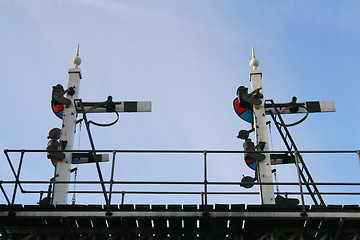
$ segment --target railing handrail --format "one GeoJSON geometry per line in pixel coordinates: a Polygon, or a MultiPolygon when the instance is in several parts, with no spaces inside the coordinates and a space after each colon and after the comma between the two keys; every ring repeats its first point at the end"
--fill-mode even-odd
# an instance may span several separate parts
{"type": "MultiPolygon", "coordinates": [[[[203,152],[210,153],[250,153],[254,151],[229,150],[179,150],[157,149],[150,149],[140,150],[134,149],[112,150],[98,150],[80,149],[78,150],[50,150],[53,152],[71,152],[76,153],[83,152],[90,153],[94,152],[99,153],[115,153],[113,152],[120,153],[205,153],[203,152]]],[[[299,150],[298,153],[354,153],[359,154],[360,150],[299,150]]],[[[3,153],[12,152],[27,152],[31,153],[32,152],[44,152],[44,153],[48,152],[47,150],[21,149],[5,149],[3,153]]],[[[260,151],[263,153],[294,153],[294,151],[278,150],[276,151],[260,151]]]]}
{"type": "MultiPolygon", "coordinates": [[[[215,194],[230,195],[250,195],[259,194],[259,192],[212,191],[208,190],[208,186],[221,185],[240,185],[242,181],[209,181],[207,178],[207,154],[236,154],[249,153],[249,151],[229,150],[161,150],[157,149],[139,150],[134,149],[132,150],[96,150],[96,153],[112,153],[113,155],[110,180],[98,181],[100,180],[90,181],[79,180],[75,181],[59,181],[56,183],[65,184],[100,184],[110,186],[106,189],[95,191],[86,191],[82,190],[72,191],[68,191],[68,193],[90,194],[103,194],[108,197],[108,205],[111,205],[111,198],[112,194],[122,194],[124,199],[125,194],[197,194],[201,195],[203,204],[208,205],[207,196],[215,194]],[[203,181],[122,181],[114,180],[114,166],[117,153],[135,153],[180,154],[202,154],[204,162],[203,165],[203,181]],[[124,190],[126,191],[112,190],[115,185],[196,185],[203,186],[203,191],[138,191],[124,190]]],[[[0,180],[0,187],[3,195],[8,204],[14,204],[18,187],[21,193],[36,194],[43,194],[48,192],[41,190],[26,190],[24,187],[29,184],[53,184],[53,181],[21,180],[20,176],[22,163],[25,159],[25,153],[46,153],[46,150],[5,149],[4,152],[11,168],[15,180],[0,180]],[[21,153],[20,162],[16,170],[8,153],[16,153],[21,153]],[[3,187],[8,184],[14,184],[14,189],[12,194],[7,194],[3,187]]],[[[277,185],[300,186],[318,185],[321,186],[360,186],[360,182],[316,182],[312,183],[299,181],[301,182],[254,182],[254,185],[277,185]]],[[[333,154],[346,154],[350,153],[359,155],[360,150],[312,150],[308,151],[297,151],[298,154],[322,154],[326,153],[333,154]]],[[[360,192],[353,192],[327,191],[320,193],[326,195],[360,195],[360,192]]],[[[298,195],[302,197],[309,194],[306,192],[282,191],[277,194],[298,195]]],[[[78,152],[94,153],[95,150],[69,150],[61,152],[78,152]]],[[[288,151],[266,151],[266,153],[291,153],[288,151]]]]}

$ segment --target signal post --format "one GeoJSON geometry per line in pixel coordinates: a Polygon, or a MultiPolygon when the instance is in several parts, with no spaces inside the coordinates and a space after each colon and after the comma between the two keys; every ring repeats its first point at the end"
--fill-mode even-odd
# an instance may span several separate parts
{"type": "MultiPolygon", "coordinates": [[[[249,64],[253,70],[250,71],[250,76],[251,88],[253,92],[257,94],[257,99],[261,99],[261,104],[257,105],[253,104],[253,112],[254,116],[253,127],[255,133],[256,139],[256,144],[261,151],[269,151],[269,146],[268,135],[266,125],[265,103],[264,103],[262,91],[262,71],[257,69],[259,63],[255,56],[253,47],[252,52],[252,58],[249,64]]],[[[265,155],[265,159],[257,162],[257,167],[256,176],[259,183],[273,183],[271,164],[270,155],[269,153],[262,153],[265,155]]],[[[261,204],[275,204],[274,192],[273,185],[260,185],[260,198],[261,204]]]]}
{"type": "MultiPolygon", "coordinates": [[[[79,56],[79,45],[77,46],[76,56],[72,60],[74,67],[69,69],[69,74],[68,87],[66,93],[65,102],[65,106],[62,119],[62,125],[60,137],[61,148],[63,148],[58,150],[73,150],[73,144],[74,134],[76,122],[76,111],[75,104],[74,100],[78,98],[79,89],[79,85],[81,77],[81,70],[77,67],[81,64],[81,60],[79,56]]],[[[63,160],[56,162],[54,182],[55,182],[54,187],[52,200],[52,204],[56,205],[61,204],[67,204],[68,183],[56,183],[63,181],[70,181],[70,176],[72,157],[72,152],[64,152],[65,156],[63,160]]]]}
{"type": "MultiPolygon", "coordinates": [[[[61,130],[57,128],[52,129],[49,133],[50,140],[47,148],[48,152],[48,156],[52,161],[55,167],[55,175],[53,179],[54,184],[53,193],[51,200],[51,204],[56,205],[62,204],[63,205],[67,204],[68,199],[68,189],[70,178],[71,164],[88,163],[95,162],[99,172],[100,181],[102,181],[101,172],[98,162],[108,161],[108,156],[100,155],[83,154],[68,152],[61,152],[64,150],[73,150],[73,144],[75,128],[77,120],[76,119],[78,113],[83,114],[83,119],[87,125],[89,124],[85,119],[85,113],[105,113],[114,112],[118,117],[116,121],[110,124],[99,124],[92,122],[96,126],[110,126],[116,123],[119,118],[118,112],[151,112],[151,102],[147,101],[131,101],[113,102],[111,95],[106,102],[83,102],[79,99],[79,88],[81,76],[81,71],[78,67],[81,63],[81,59],[79,56],[79,44],[76,51],[76,56],[71,60],[74,67],[69,69],[69,74],[68,87],[65,91],[60,84],[53,86],[52,101],[52,108],[55,114],[62,119],[62,125],[61,130]],[[79,106],[76,100],[81,101],[81,106],[79,106]]],[[[95,151],[93,144],[92,145],[92,151],[95,151]]]]}

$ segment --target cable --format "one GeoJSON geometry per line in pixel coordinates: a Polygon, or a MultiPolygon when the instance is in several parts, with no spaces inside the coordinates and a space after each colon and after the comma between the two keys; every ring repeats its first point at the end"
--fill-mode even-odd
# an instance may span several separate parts
{"type": "Polygon", "coordinates": [[[273,150],[273,145],[272,132],[271,127],[271,123],[269,120],[270,123],[268,124],[269,128],[270,138],[270,148],[272,152],[273,150]]]}
{"type": "MultiPolygon", "coordinates": [[[[88,121],[88,124],[92,124],[101,127],[108,127],[113,125],[117,123],[119,119],[120,115],[119,114],[116,110],[116,106],[114,102],[112,100],[112,96],[109,96],[107,100],[106,101],[95,105],[90,108],[86,111],[83,110],[83,114],[85,114],[97,108],[101,107],[106,108],[106,111],[109,112],[113,112],[115,113],[117,117],[116,120],[110,123],[100,123],[92,121],[93,120],[88,121]]],[[[82,121],[84,119],[82,119],[78,121],[82,121]]],[[[82,105],[81,99],[80,102],[82,105]]]]}
{"type": "MultiPolygon", "coordinates": [[[[279,192],[280,192],[278,183],[277,176],[276,171],[277,173],[276,163],[274,166],[274,176],[276,184],[276,191],[279,196],[279,192]]],[[[273,141],[272,137],[271,124],[269,124],[269,128],[270,140],[270,148],[272,152],[273,150],[273,141]]]]}
{"type": "Polygon", "coordinates": [[[286,107],[280,110],[278,114],[281,114],[287,110],[288,110],[295,107],[300,108],[302,108],[306,110],[306,112],[305,116],[298,121],[295,122],[290,124],[283,124],[279,122],[278,123],[283,126],[287,127],[291,127],[299,124],[305,120],[308,116],[309,114],[308,109],[304,106],[293,105],[286,107]]]}
{"type": "Polygon", "coordinates": [[[77,174],[78,169],[76,166],[74,176],[74,183],[73,192],[72,201],[72,205],[75,205],[76,201],[76,193],[75,195],[76,190],[76,186],[77,174]]]}
{"type": "MultiPolygon", "coordinates": [[[[73,169],[75,169],[74,178],[73,192],[72,201],[72,205],[75,205],[76,203],[76,184],[78,169],[78,163],[75,168],[73,169]]],[[[82,119],[76,122],[79,123],[79,134],[77,147],[79,151],[80,148],[81,138],[82,123],[82,119]]]]}
{"type": "Polygon", "coordinates": [[[80,148],[81,141],[81,137],[82,123],[82,118],[80,122],[79,120],[79,130],[78,145],[78,151],[80,148]]]}
{"type": "Polygon", "coordinates": [[[103,123],[98,123],[91,120],[87,123],[91,124],[101,127],[108,127],[113,125],[117,123],[119,119],[119,117],[120,117],[118,112],[114,111],[114,112],[117,116],[116,120],[110,123],[105,124],[103,123]]]}

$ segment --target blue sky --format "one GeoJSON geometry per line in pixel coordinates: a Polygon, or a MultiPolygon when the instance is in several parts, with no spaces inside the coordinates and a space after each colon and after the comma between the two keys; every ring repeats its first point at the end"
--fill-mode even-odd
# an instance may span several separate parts
{"type": "MultiPolygon", "coordinates": [[[[119,123],[109,128],[92,128],[96,149],[161,149],[242,150],[242,143],[236,137],[239,130],[251,128],[233,112],[232,103],[237,89],[241,84],[250,87],[248,63],[253,45],[263,73],[264,98],[286,103],[295,95],[299,101],[334,100],[336,107],[336,113],[313,114],[303,123],[292,128],[291,132],[300,150],[358,150],[360,139],[358,91],[360,86],[357,70],[360,60],[360,22],[358,1],[191,1],[144,0],[140,1],[92,0],[30,0],[0,0],[0,67],[2,114],[0,129],[0,149],[46,149],[48,130],[62,124],[53,114],[50,108],[52,86],[60,83],[66,86],[71,59],[79,42],[82,74],[80,97],[85,101],[103,101],[111,94],[115,101],[129,100],[152,101],[152,113],[122,114],[119,123]]],[[[168,180],[195,181],[202,180],[202,156],[173,157],[124,155],[124,159],[116,166],[119,180],[168,180]]],[[[313,155],[303,156],[315,180],[320,181],[359,182],[359,166],[356,154],[328,156],[313,155]]],[[[215,156],[209,159],[209,181],[239,181],[243,175],[253,175],[239,155],[215,156]]],[[[24,178],[32,179],[40,175],[46,181],[53,175],[53,168],[44,155],[32,155],[24,167],[24,178]]],[[[236,196],[212,197],[212,203],[258,203],[258,196],[247,199],[236,196]]],[[[281,181],[295,180],[293,166],[277,166],[277,178],[281,181]]],[[[75,135],[75,149],[90,149],[84,128],[75,135]]],[[[359,197],[327,197],[327,202],[331,204],[359,203],[359,197]]],[[[94,179],[94,166],[80,165],[78,179],[94,179]]],[[[273,126],[271,136],[272,150],[283,150],[284,146],[273,126]]],[[[147,196],[134,196],[128,200],[137,203],[150,202],[156,203],[164,200],[147,196]]],[[[199,197],[170,197],[165,201],[198,203],[199,197]]],[[[11,178],[3,155],[1,161],[1,175],[6,179],[11,178]]],[[[114,119],[113,115],[95,115],[92,119],[106,122],[114,119]]],[[[25,196],[23,201],[32,202],[36,199],[25,196]]],[[[230,190],[244,191],[238,187],[230,190]]],[[[350,190],[359,192],[359,187],[350,190]]],[[[79,202],[88,200],[79,198],[79,202]]]]}

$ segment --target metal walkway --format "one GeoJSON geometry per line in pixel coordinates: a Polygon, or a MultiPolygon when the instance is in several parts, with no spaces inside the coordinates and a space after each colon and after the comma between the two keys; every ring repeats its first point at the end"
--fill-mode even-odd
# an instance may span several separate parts
{"type": "Polygon", "coordinates": [[[98,205],[66,205],[52,206],[16,205],[12,206],[6,205],[0,205],[0,218],[2,239],[52,239],[56,240],[69,239],[148,239],[212,239],[216,240],[225,239],[330,239],[360,239],[360,209],[358,205],[344,206],[337,205],[327,206],[307,206],[307,215],[303,214],[301,207],[285,208],[272,205],[217,205],[112,205],[109,213],[105,207],[98,205]]]}

